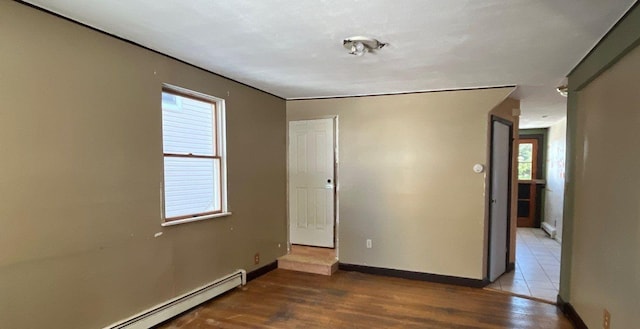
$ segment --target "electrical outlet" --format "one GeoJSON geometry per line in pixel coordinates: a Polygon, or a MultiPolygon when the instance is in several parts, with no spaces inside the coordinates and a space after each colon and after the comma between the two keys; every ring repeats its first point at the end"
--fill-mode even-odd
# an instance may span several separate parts
{"type": "Polygon", "coordinates": [[[259,264],[260,262],[260,254],[258,253],[257,252],[254,256],[254,264],[259,264]]]}
{"type": "Polygon", "coordinates": [[[372,241],[371,239],[367,239],[366,242],[366,248],[370,249],[371,247],[372,249],[372,241]]]}
{"type": "Polygon", "coordinates": [[[604,309],[603,314],[603,329],[610,329],[610,326],[611,316],[608,310],[606,309],[604,309]]]}

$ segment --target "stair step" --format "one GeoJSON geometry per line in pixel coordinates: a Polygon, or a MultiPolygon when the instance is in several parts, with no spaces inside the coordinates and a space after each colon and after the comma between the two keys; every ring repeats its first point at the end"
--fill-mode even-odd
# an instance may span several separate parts
{"type": "Polygon", "coordinates": [[[329,258],[327,257],[323,258],[311,257],[307,255],[289,254],[278,258],[278,268],[289,270],[318,274],[330,276],[332,274],[338,269],[338,261],[334,258],[329,258]]]}

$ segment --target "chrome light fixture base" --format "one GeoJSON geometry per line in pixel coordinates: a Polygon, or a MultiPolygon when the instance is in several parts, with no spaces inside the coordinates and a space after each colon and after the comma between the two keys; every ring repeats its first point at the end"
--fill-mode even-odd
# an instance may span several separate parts
{"type": "Polygon", "coordinates": [[[352,55],[361,56],[368,52],[373,53],[377,50],[383,48],[389,44],[381,42],[379,40],[371,38],[360,36],[354,36],[343,40],[343,45],[352,55]]]}
{"type": "Polygon", "coordinates": [[[567,97],[568,95],[568,89],[567,85],[563,85],[558,87],[557,86],[556,90],[558,93],[564,97],[567,97]]]}

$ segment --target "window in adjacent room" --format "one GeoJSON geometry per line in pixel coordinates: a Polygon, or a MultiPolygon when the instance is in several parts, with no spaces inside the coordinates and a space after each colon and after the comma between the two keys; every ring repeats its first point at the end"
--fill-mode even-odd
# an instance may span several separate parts
{"type": "Polygon", "coordinates": [[[228,214],[226,200],[226,172],[224,120],[224,100],[180,88],[165,86],[162,91],[162,127],[164,162],[163,207],[164,226],[220,216],[228,214]]]}
{"type": "Polygon", "coordinates": [[[535,167],[537,155],[537,144],[535,140],[524,139],[526,140],[520,140],[519,144],[518,163],[518,180],[532,180],[536,178],[536,169],[535,167]]]}

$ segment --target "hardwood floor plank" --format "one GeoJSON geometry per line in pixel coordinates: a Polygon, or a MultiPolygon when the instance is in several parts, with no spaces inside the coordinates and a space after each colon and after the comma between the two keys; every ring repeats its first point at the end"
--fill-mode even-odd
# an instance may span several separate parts
{"type": "Polygon", "coordinates": [[[247,286],[234,290],[157,327],[159,329],[212,328],[434,328],[466,328],[470,329],[513,328],[522,329],[528,328],[561,329],[573,327],[556,306],[522,298],[479,289],[372,275],[354,272],[338,271],[331,277],[278,269],[250,282],[247,286]]]}

